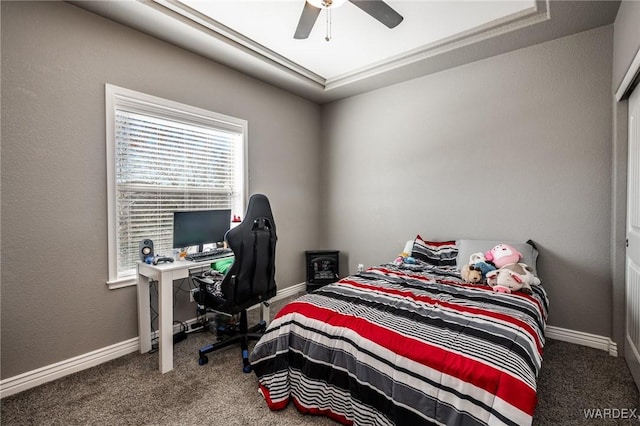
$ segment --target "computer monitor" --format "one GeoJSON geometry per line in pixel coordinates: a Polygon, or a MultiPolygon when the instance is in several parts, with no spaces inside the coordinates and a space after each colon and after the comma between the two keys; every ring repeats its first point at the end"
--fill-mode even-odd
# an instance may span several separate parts
{"type": "Polygon", "coordinates": [[[224,241],[225,234],[230,229],[231,213],[231,209],[215,209],[211,210],[176,211],[173,216],[173,248],[183,248],[198,245],[198,251],[202,253],[204,244],[216,243],[224,241]]]}

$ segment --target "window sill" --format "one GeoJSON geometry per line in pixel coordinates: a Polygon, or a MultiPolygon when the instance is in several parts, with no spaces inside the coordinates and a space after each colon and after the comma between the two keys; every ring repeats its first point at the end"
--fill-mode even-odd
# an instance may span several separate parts
{"type": "Polygon", "coordinates": [[[126,277],[111,281],[107,281],[106,284],[108,286],[109,290],[113,290],[121,288],[133,286],[137,285],[137,278],[136,276],[132,276],[130,277],[126,277]]]}

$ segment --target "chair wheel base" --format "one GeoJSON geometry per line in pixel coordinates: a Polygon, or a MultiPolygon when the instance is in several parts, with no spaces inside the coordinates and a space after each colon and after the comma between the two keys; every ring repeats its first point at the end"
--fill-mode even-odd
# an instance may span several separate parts
{"type": "Polygon", "coordinates": [[[252,372],[252,368],[249,364],[249,366],[244,366],[243,368],[243,372],[246,373],[250,373],[252,372]]]}
{"type": "Polygon", "coordinates": [[[199,359],[198,360],[198,364],[201,366],[208,363],[208,357],[205,355],[201,355],[199,359]]]}

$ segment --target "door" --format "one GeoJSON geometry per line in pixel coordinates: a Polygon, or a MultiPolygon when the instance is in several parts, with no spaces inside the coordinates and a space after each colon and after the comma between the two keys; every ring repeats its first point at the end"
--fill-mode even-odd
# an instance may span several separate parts
{"type": "Polygon", "coordinates": [[[629,97],[628,140],[628,171],[627,194],[627,212],[626,231],[627,239],[625,284],[626,288],[626,304],[625,357],[636,383],[640,388],[640,85],[629,97]]]}

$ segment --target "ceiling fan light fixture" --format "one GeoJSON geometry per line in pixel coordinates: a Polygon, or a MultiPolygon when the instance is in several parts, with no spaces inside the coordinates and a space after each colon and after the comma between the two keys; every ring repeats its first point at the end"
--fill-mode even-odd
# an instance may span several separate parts
{"type": "MultiPolygon", "coordinates": [[[[326,9],[327,25],[327,33],[325,40],[329,41],[331,38],[331,10],[344,4],[347,0],[305,0],[304,6],[294,35],[294,39],[307,39],[309,36],[318,17],[321,13],[322,9],[326,9]]],[[[348,0],[354,5],[375,19],[389,28],[395,28],[404,18],[382,0],[348,0]]]]}
{"type": "Polygon", "coordinates": [[[307,2],[315,7],[323,9],[333,8],[332,9],[339,7],[344,4],[347,0],[307,0],[307,2]]]}

